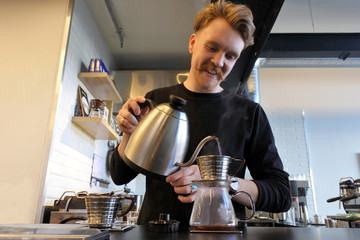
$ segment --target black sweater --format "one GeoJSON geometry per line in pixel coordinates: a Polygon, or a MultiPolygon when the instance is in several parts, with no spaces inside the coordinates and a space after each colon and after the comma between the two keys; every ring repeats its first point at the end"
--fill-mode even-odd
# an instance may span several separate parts
{"type": "MultiPolygon", "coordinates": [[[[183,107],[188,117],[190,130],[190,140],[187,155],[183,162],[188,161],[199,143],[205,136],[216,135],[220,140],[223,155],[234,157],[244,157],[251,175],[259,190],[259,196],[256,206],[256,210],[275,212],[287,211],[291,203],[288,175],[283,169],[283,165],[276,149],[272,131],[265,113],[259,104],[237,95],[225,91],[213,94],[192,92],[186,89],[183,84],[154,90],[146,94],[146,97],[158,104],[168,102],[170,94],[178,96],[187,100],[187,104],[183,107]]],[[[146,182],[146,192],[138,222],[140,224],[146,224],[151,220],[158,219],[159,213],[170,213],[171,219],[175,219],[181,222],[182,226],[188,226],[193,204],[180,203],[172,186],[164,181],[147,177],[146,182]]],[[[120,157],[116,150],[112,155],[110,172],[114,183],[119,185],[127,183],[136,177],[138,173],[129,168],[120,157]]],[[[218,154],[215,141],[209,141],[202,149],[199,155],[218,154]]],[[[234,207],[237,214],[243,215],[245,207],[234,203],[234,207]]],[[[230,166],[229,173],[233,172],[237,167],[235,160],[230,166]]],[[[236,177],[244,178],[245,173],[245,167],[236,177]]]]}

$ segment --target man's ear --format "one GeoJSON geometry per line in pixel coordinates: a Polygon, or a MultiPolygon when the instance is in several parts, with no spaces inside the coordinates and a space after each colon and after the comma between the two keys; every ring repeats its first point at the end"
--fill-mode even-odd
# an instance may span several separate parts
{"type": "Polygon", "coordinates": [[[193,50],[195,42],[196,34],[194,33],[190,36],[189,45],[189,53],[192,54],[193,52],[193,50]]]}

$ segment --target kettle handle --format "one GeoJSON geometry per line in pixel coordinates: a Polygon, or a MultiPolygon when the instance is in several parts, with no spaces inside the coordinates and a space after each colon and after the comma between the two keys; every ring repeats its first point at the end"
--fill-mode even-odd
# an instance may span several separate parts
{"type": "MultiPolygon", "coordinates": [[[[149,99],[145,99],[145,102],[141,103],[142,102],[137,102],[138,106],[139,104],[140,109],[142,109],[148,106],[150,111],[152,109],[157,105],[153,102],[153,101],[149,99]]],[[[129,112],[136,117],[139,115],[135,115],[133,109],[131,108],[129,108],[129,112]]]]}

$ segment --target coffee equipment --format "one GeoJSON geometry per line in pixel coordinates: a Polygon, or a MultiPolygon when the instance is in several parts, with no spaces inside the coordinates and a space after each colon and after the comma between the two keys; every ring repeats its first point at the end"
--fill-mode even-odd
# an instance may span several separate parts
{"type": "MultiPolygon", "coordinates": [[[[220,155],[207,155],[196,158],[202,179],[194,181],[193,182],[197,189],[196,197],[194,203],[190,220],[190,232],[226,232],[233,231],[238,232],[237,227],[238,222],[235,213],[231,200],[230,198],[240,194],[244,194],[249,198],[252,212],[251,216],[245,219],[246,220],[251,219],[255,212],[255,205],[251,196],[247,192],[239,191],[236,192],[232,195],[229,194],[229,187],[232,182],[229,178],[228,172],[229,164],[233,161],[241,161],[240,166],[236,172],[241,170],[245,161],[243,158],[232,158],[228,156],[220,155]]],[[[191,160],[184,164],[184,166],[192,164],[191,160]]],[[[219,154],[221,154],[221,149],[218,141],[219,154]]],[[[193,153],[197,155],[197,150],[193,153]]]]}
{"type": "Polygon", "coordinates": [[[87,221],[90,227],[99,228],[112,228],[116,218],[126,215],[133,207],[135,202],[135,198],[126,194],[127,193],[122,190],[105,193],[89,193],[86,191],[82,191],[77,193],[74,191],[65,191],[58,200],[55,200],[53,206],[45,206],[44,213],[44,217],[42,223],[47,223],[62,224],[75,223],[87,221]],[[120,209],[120,205],[126,201],[130,202],[127,206],[120,209]]]}
{"type": "Polygon", "coordinates": [[[163,179],[167,176],[175,172],[181,167],[189,166],[193,163],[204,144],[211,140],[216,140],[218,144],[218,149],[221,156],[221,151],[218,138],[211,136],[205,137],[198,145],[189,161],[185,163],[183,163],[188,148],[189,136],[189,126],[186,114],[182,108],[186,104],[186,100],[170,94],[170,103],[164,103],[157,106],[152,101],[147,99],[144,103],[139,103],[140,109],[149,105],[150,111],[138,125],[132,134],[124,151],[124,160],[127,165],[136,171],[149,176],[163,179]]]}
{"type": "Polygon", "coordinates": [[[302,224],[308,224],[309,222],[309,218],[307,201],[306,194],[307,196],[307,191],[309,188],[309,182],[306,180],[297,180],[298,195],[299,203],[299,213],[300,217],[299,222],[302,224]]]}
{"type": "Polygon", "coordinates": [[[186,154],[189,138],[189,126],[187,116],[182,107],[186,104],[186,100],[171,94],[170,99],[170,103],[164,103],[156,106],[152,101],[148,100],[143,104],[139,104],[141,108],[149,106],[150,112],[139,123],[135,130],[132,134],[126,147],[124,153],[124,160],[126,164],[136,171],[153,177],[164,178],[180,168],[175,163],[182,163],[186,154]]]}
{"type": "Polygon", "coordinates": [[[76,197],[76,191],[66,191],[59,197],[61,198],[54,200],[54,205],[46,205],[44,208],[43,218],[42,223],[60,224],[71,223],[75,223],[80,220],[86,220],[87,218],[85,203],[85,199],[80,199],[76,197]]]}
{"type": "Polygon", "coordinates": [[[360,179],[355,179],[354,181],[354,185],[355,189],[353,193],[346,198],[343,198],[342,200],[344,209],[346,212],[347,213],[360,213],[360,179]]]}
{"type": "Polygon", "coordinates": [[[360,217],[358,217],[360,213],[360,179],[355,179],[355,180],[351,177],[344,177],[339,180],[339,196],[331,198],[326,201],[330,203],[335,201],[339,201],[339,210],[342,205],[346,214],[340,214],[333,216],[327,216],[327,227],[341,227],[360,228],[360,217]]]}
{"type": "Polygon", "coordinates": [[[192,183],[197,187],[197,194],[194,203],[190,221],[190,232],[221,232],[238,231],[237,228],[238,221],[230,198],[240,194],[245,194],[249,199],[251,203],[251,207],[252,215],[244,220],[250,219],[255,214],[255,206],[252,198],[247,192],[240,191],[231,196],[229,193],[229,187],[232,181],[226,180],[197,180],[192,183]]]}
{"type": "Polygon", "coordinates": [[[290,222],[296,224],[300,222],[300,218],[299,203],[299,195],[298,190],[297,181],[290,180],[291,200],[291,207],[289,211],[290,213],[290,222]]]}
{"type": "Polygon", "coordinates": [[[280,223],[291,225],[305,225],[309,223],[309,218],[307,200],[306,195],[309,188],[309,182],[306,180],[290,180],[290,186],[292,203],[289,211],[277,214],[277,217],[280,223]]]}
{"type": "Polygon", "coordinates": [[[339,184],[339,196],[332,198],[328,199],[327,202],[330,203],[335,201],[339,201],[339,209],[341,206],[341,202],[343,205],[343,207],[346,213],[360,213],[360,179],[355,180],[351,177],[345,177],[340,179],[339,184]]]}
{"type": "MultiPolygon", "coordinates": [[[[200,172],[203,178],[202,180],[194,181],[194,185],[198,187],[198,192],[195,200],[190,223],[193,230],[208,231],[230,230],[236,228],[237,222],[229,193],[229,189],[231,182],[228,178],[227,171],[230,162],[236,159],[242,161],[242,158],[232,158],[228,156],[223,156],[218,138],[214,136],[205,137],[198,145],[189,161],[183,164],[183,161],[188,147],[189,129],[187,117],[182,108],[186,103],[184,99],[171,95],[170,98],[170,103],[161,104],[156,107],[147,99],[145,103],[150,107],[150,111],[138,125],[130,138],[124,153],[124,160],[126,164],[135,170],[146,175],[163,179],[168,175],[176,171],[181,167],[190,166],[196,160],[199,153],[204,144],[211,140],[216,140],[218,147],[219,155],[209,155],[198,159],[199,167],[203,163],[207,162],[204,168],[200,167],[200,172]],[[203,176],[215,174],[215,178],[208,178],[203,176]],[[207,174],[203,175],[205,170],[207,174]],[[217,174],[221,174],[219,178],[217,174]]],[[[249,198],[253,214],[255,213],[254,201],[248,193],[240,191],[233,195],[244,194],[249,198]]]]}
{"type": "Polygon", "coordinates": [[[86,191],[81,191],[76,194],[76,197],[80,199],[85,199],[85,203],[87,215],[87,220],[90,228],[111,228],[114,223],[116,218],[123,216],[129,212],[132,208],[135,202],[135,198],[128,196],[124,196],[123,193],[115,194],[115,192],[103,193],[89,193],[86,191]],[[120,204],[120,200],[121,201],[127,199],[131,200],[131,204],[124,210],[120,213],[118,212],[120,204]]]}

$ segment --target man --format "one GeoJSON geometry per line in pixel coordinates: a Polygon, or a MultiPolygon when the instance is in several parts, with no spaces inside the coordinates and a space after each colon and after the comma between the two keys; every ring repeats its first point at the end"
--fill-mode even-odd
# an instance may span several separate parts
{"type": "MultiPolygon", "coordinates": [[[[271,212],[287,211],[290,206],[290,196],[288,174],[283,171],[283,166],[276,149],[272,132],[264,111],[258,104],[224,90],[220,85],[232,69],[242,50],[253,43],[253,35],[255,28],[251,11],[246,6],[233,4],[223,1],[219,1],[204,8],[197,16],[194,23],[195,33],[191,35],[189,42],[189,51],[192,55],[189,76],[183,84],[155,90],[147,93],[145,97],[151,99],[158,104],[169,101],[170,94],[185,98],[187,102],[184,108],[189,120],[190,132],[190,138],[188,150],[185,161],[189,160],[199,142],[206,136],[213,135],[219,137],[224,155],[233,156],[243,156],[254,180],[244,180],[245,169],[236,175],[239,184],[235,190],[241,190],[249,193],[256,204],[256,209],[271,212]]],[[[158,218],[159,213],[170,213],[171,218],[180,221],[183,227],[188,225],[193,203],[197,194],[192,189],[192,181],[201,179],[197,164],[184,168],[166,177],[166,181],[146,177],[146,192],[138,222],[140,224],[146,224],[150,221],[158,218]]],[[[126,165],[123,160],[125,148],[131,135],[138,123],[148,112],[148,108],[140,109],[138,103],[146,100],[140,96],[129,100],[123,105],[116,118],[123,133],[123,138],[112,158],[111,176],[116,184],[124,184],[132,180],[137,174],[126,165]],[[137,118],[129,112],[130,107],[134,112],[137,118]]],[[[244,206],[250,207],[250,202],[241,195],[233,198],[234,208],[238,215],[244,215],[244,206]]],[[[216,154],[210,144],[206,144],[201,153],[216,154]]],[[[232,166],[230,171],[234,171],[237,166],[232,166]]]]}

